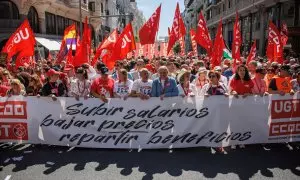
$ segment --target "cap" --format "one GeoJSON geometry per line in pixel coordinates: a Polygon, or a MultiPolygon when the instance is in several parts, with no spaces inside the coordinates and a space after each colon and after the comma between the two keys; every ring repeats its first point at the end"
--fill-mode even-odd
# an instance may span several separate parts
{"type": "Polygon", "coordinates": [[[108,74],[108,70],[109,72],[108,68],[104,67],[103,66],[100,70],[101,74],[108,74]]]}
{"type": "Polygon", "coordinates": [[[223,69],[219,66],[217,66],[213,69],[216,71],[221,71],[223,69]]]}
{"type": "Polygon", "coordinates": [[[64,69],[64,72],[67,72],[74,69],[74,66],[70,64],[67,64],[64,69]]]}
{"type": "Polygon", "coordinates": [[[49,77],[55,75],[60,75],[60,72],[53,70],[55,69],[50,69],[47,73],[48,78],[49,77]]]}

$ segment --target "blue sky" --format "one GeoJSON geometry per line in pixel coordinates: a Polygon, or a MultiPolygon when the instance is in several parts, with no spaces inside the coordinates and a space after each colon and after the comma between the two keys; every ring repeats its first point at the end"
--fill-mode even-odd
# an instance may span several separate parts
{"type": "Polygon", "coordinates": [[[178,1],[180,6],[180,11],[183,12],[184,8],[184,0],[136,0],[138,7],[143,13],[147,21],[150,16],[151,16],[158,6],[162,3],[162,8],[161,12],[160,25],[158,36],[167,36],[168,34],[168,27],[171,27],[173,21],[176,5],[178,1]]]}

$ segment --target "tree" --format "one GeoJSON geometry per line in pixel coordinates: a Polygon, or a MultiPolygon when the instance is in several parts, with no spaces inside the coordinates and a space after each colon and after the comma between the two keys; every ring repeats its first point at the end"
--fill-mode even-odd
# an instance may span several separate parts
{"type": "Polygon", "coordinates": [[[178,42],[174,45],[173,50],[174,54],[176,54],[176,55],[180,53],[181,52],[181,48],[179,43],[178,42]]]}

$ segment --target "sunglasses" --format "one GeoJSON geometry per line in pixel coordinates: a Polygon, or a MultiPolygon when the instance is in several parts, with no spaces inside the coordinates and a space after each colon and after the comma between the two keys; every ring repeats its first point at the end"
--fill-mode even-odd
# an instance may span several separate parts
{"type": "Polygon", "coordinates": [[[215,78],[217,76],[213,75],[210,75],[209,78],[215,78]]]}

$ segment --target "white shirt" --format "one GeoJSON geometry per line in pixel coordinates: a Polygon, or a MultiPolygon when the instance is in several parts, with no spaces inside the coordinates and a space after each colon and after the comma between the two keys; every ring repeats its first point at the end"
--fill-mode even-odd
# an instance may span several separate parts
{"type": "MultiPolygon", "coordinates": [[[[191,83],[189,84],[188,95],[197,95],[197,90],[195,85],[191,83]]],[[[178,83],[177,88],[178,86],[179,96],[183,95],[187,96],[186,95],[183,88],[181,84],[179,84],[178,83]]]]}
{"type": "Polygon", "coordinates": [[[83,97],[89,95],[90,93],[91,82],[89,80],[81,81],[77,79],[73,79],[70,84],[70,89],[69,94],[70,96],[74,96],[74,94],[79,95],[77,96],[83,97]]]}
{"type": "Polygon", "coordinates": [[[128,79],[126,83],[123,82],[121,83],[118,81],[115,82],[114,87],[114,93],[115,93],[120,96],[123,97],[129,94],[131,91],[133,85],[133,81],[128,79]]]}
{"type": "Polygon", "coordinates": [[[140,79],[138,79],[134,81],[133,85],[131,90],[133,91],[137,91],[135,92],[147,95],[151,95],[152,85],[153,81],[149,79],[148,78],[147,82],[144,82],[140,79]]]}

